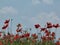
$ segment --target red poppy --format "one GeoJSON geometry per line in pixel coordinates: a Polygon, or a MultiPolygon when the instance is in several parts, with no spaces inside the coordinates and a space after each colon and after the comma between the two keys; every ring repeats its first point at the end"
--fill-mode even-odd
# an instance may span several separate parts
{"type": "Polygon", "coordinates": [[[45,29],[45,33],[48,33],[50,31],[46,30],[45,29]]]}
{"type": "Polygon", "coordinates": [[[47,25],[51,25],[52,23],[51,22],[47,22],[47,25]]]}
{"type": "Polygon", "coordinates": [[[53,33],[50,35],[54,37],[55,36],[55,32],[51,32],[53,33]]]}
{"type": "Polygon", "coordinates": [[[23,25],[19,24],[18,23],[17,27],[21,27],[23,25]]]}
{"type": "Polygon", "coordinates": [[[46,36],[42,36],[41,38],[43,41],[46,40],[46,36]]]}
{"type": "Polygon", "coordinates": [[[0,45],[3,45],[2,41],[0,41],[0,45]]]}
{"type": "Polygon", "coordinates": [[[22,27],[21,29],[17,28],[16,32],[22,32],[22,27]]]}
{"type": "Polygon", "coordinates": [[[16,30],[16,32],[20,32],[22,30],[16,30]]]}
{"type": "Polygon", "coordinates": [[[33,34],[32,33],[32,37],[35,39],[39,38],[37,37],[39,36],[35,34],[37,33],[33,34]]]}
{"type": "Polygon", "coordinates": [[[56,45],[60,45],[60,42],[58,41],[57,40],[56,45]]]}
{"type": "Polygon", "coordinates": [[[5,20],[4,24],[9,23],[10,19],[9,20],[5,20]]]}
{"type": "Polygon", "coordinates": [[[36,32],[35,34],[32,34],[32,37],[36,36],[36,32]]]}
{"type": "Polygon", "coordinates": [[[58,39],[59,41],[60,39],[60,38],[58,39]]]}
{"type": "Polygon", "coordinates": [[[50,32],[48,32],[47,31],[46,36],[49,36],[50,34],[50,32]]]}
{"type": "Polygon", "coordinates": [[[40,27],[41,31],[45,31],[47,29],[45,28],[41,28],[40,27]]]}
{"type": "Polygon", "coordinates": [[[2,29],[6,29],[8,27],[10,19],[8,21],[7,19],[4,23],[4,27],[3,25],[2,29]]]}
{"type": "Polygon", "coordinates": [[[6,29],[8,27],[8,23],[7,25],[3,26],[2,29],[6,29]]]}
{"type": "Polygon", "coordinates": [[[14,38],[14,40],[19,39],[19,37],[20,37],[17,33],[14,38]]]}
{"type": "Polygon", "coordinates": [[[52,40],[52,38],[48,36],[47,38],[48,42],[50,40],[52,40]]]}
{"type": "Polygon", "coordinates": [[[60,25],[58,24],[53,24],[53,27],[57,28],[60,27],[60,25]]]}
{"type": "Polygon", "coordinates": [[[47,23],[47,28],[52,28],[53,27],[52,23],[48,22],[47,23]]]}
{"type": "Polygon", "coordinates": [[[30,35],[30,33],[28,33],[24,34],[25,37],[29,37],[30,35]]]}
{"type": "Polygon", "coordinates": [[[54,40],[55,38],[56,37],[51,37],[51,40],[54,40]]]}
{"type": "Polygon", "coordinates": [[[20,38],[24,38],[26,36],[22,35],[21,34],[20,38]]]}
{"type": "Polygon", "coordinates": [[[39,24],[35,24],[35,28],[39,28],[41,26],[39,24]]]}

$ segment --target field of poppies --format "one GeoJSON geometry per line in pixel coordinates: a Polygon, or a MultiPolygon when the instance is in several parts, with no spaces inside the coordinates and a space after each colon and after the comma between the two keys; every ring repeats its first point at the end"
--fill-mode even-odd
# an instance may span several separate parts
{"type": "MultiPolygon", "coordinates": [[[[40,30],[39,31],[39,33],[35,34],[37,33],[34,33],[32,34],[27,31],[24,31],[22,25],[23,24],[18,24],[17,27],[16,32],[18,33],[14,34],[9,32],[8,31],[6,35],[4,31],[3,33],[4,29],[5,31],[9,26],[10,18],[9,20],[5,20],[4,24],[2,28],[2,29],[3,31],[2,31],[0,31],[0,45],[60,45],[60,38],[58,38],[58,39],[55,43],[56,37],[56,36],[55,32],[53,32],[49,31],[53,28],[55,28],[57,31],[57,28],[60,28],[60,25],[58,24],[52,24],[51,22],[47,22],[44,27],[40,27],[42,26],[39,24],[35,24],[34,26],[37,31],[40,30]],[[43,36],[42,33],[41,32],[43,32],[43,36]],[[38,29],[38,30],[37,30],[37,29],[38,29]]],[[[29,28],[30,31],[33,31],[31,30],[33,29],[29,28]]],[[[11,31],[12,33],[12,30],[11,31]]]]}

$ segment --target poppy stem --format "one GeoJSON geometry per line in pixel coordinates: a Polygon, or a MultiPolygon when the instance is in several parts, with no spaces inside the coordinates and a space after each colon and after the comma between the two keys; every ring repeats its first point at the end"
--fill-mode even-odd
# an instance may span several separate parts
{"type": "Polygon", "coordinates": [[[13,19],[11,19],[11,26],[10,24],[11,28],[11,35],[12,33],[12,23],[13,19]]]}

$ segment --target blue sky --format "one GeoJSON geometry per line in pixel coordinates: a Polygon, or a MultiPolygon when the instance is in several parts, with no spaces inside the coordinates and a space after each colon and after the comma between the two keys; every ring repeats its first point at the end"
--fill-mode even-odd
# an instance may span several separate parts
{"type": "MultiPolygon", "coordinates": [[[[9,19],[13,19],[12,28],[12,29],[15,34],[16,26],[19,22],[20,23],[25,27],[29,27],[28,28],[30,27],[33,28],[34,26],[34,24],[38,23],[42,25],[43,27],[44,23],[45,25],[47,21],[54,23],[59,23],[60,25],[60,0],[0,0],[0,30],[3,25],[4,21],[4,20],[9,19]]],[[[35,32],[37,31],[33,31],[31,32],[35,32]]],[[[59,31],[57,32],[59,33],[59,31]]],[[[35,30],[35,29],[34,28],[34,30],[35,30]]],[[[60,34],[58,34],[58,35],[59,35],[60,34]]]]}

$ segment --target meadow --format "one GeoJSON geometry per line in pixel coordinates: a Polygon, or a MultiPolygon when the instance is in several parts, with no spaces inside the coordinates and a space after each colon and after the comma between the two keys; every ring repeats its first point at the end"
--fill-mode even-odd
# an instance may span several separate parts
{"type": "MultiPolygon", "coordinates": [[[[51,30],[51,28],[55,28],[57,30],[57,28],[60,28],[60,25],[59,24],[53,24],[51,22],[48,22],[46,23],[45,27],[41,27],[41,25],[40,24],[36,24],[34,26],[36,30],[38,31],[37,29],[39,29],[40,32],[38,34],[34,33],[33,34],[30,34],[28,31],[25,31],[23,30],[22,24],[19,24],[17,25],[17,29],[16,29],[17,34],[14,34],[9,32],[7,32],[7,34],[5,34],[4,32],[0,32],[0,45],[60,45],[60,38],[58,38],[58,40],[55,42],[56,39],[56,35],[55,32],[52,32],[50,31],[51,30]],[[43,35],[41,35],[41,32],[43,32],[43,35]],[[20,33],[22,33],[21,35],[20,33]],[[3,37],[2,34],[3,34],[3,37]],[[40,34],[38,35],[38,34],[40,34]],[[40,36],[39,36],[40,35],[40,36]]],[[[4,30],[8,28],[10,20],[7,20],[4,22],[4,26],[2,27],[2,30],[4,30]]],[[[30,31],[32,31],[32,29],[31,28],[29,28],[30,31]]]]}

